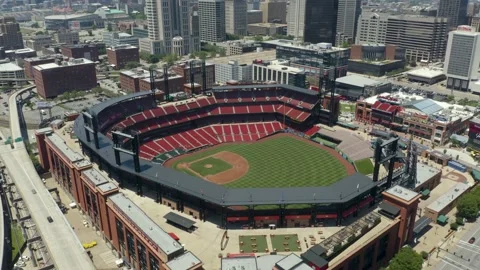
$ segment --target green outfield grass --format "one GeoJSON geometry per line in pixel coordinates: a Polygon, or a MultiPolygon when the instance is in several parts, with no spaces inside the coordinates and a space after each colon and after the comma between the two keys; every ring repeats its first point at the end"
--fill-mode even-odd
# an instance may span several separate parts
{"type": "Polygon", "coordinates": [[[359,172],[365,175],[368,175],[373,173],[374,169],[374,167],[369,157],[361,160],[355,161],[355,165],[358,171],[359,172]]]}
{"type": "MultiPolygon", "coordinates": [[[[304,187],[327,186],[347,176],[347,172],[343,164],[328,152],[318,147],[313,146],[303,141],[289,137],[279,137],[268,140],[265,140],[250,144],[221,145],[218,147],[177,160],[171,167],[176,168],[179,163],[185,162],[190,163],[200,159],[222,151],[229,151],[240,155],[248,161],[249,165],[249,170],[247,174],[241,178],[233,182],[226,184],[226,186],[234,188],[256,188],[279,187],[304,187]]],[[[180,169],[176,170],[185,171],[180,169]]]]}
{"type": "Polygon", "coordinates": [[[343,112],[349,112],[353,113],[355,110],[355,104],[349,104],[341,103],[340,106],[340,111],[343,112]]]}
{"type": "Polygon", "coordinates": [[[190,169],[201,175],[201,176],[214,175],[232,168],[232,166],[228,163],[220,159],[210,157],[190,164],[190,169]],[[207,165],[211,165],[210,169],[209,167],[208,169],[207,165]]]}

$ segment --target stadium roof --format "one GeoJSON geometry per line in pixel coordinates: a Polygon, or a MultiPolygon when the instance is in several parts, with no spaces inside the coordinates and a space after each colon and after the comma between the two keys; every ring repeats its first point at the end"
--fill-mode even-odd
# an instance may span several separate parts
{"type": "Polygon", "coordinates": [[[250,89],[254,88],[258,89],[279,87],[304,94],[313,95],[318,95],[318,92],[311,90],[298,87],[289,85],[281,84],[260,84],[256,85],[237,85],[229,86],[231,85],[214,87],[212,89],[213,92],[220,92],[228,90],[250,89]]]}
{"type": "Polygon", "coordinates": [[[130,99],[133,99],[150,95],[152,95],[152,91],[142,91],[123,96],[117,97],[109,99],[92,107],[89,108],[89,113],[92,115],[96,115],[98,114],[105,109],[118,103],[126,101],[130,99]]]}
{"type": "MultiPolygon", "coordinates": [[[[102,133],[98,133],[99,149],[96,149],[92,139],[89,143],[86,139],[83,117],[78,117],[74,125],[75,134],[81,142],[113,167],[133,175],[137,175],[146,180],[166,186],[219,205],[229,206],[242,205],[294,204],[311,203],[339,203],[349,201],[370,191],[376,184],[368,177],[359,173],[356,173],[328,186],[312,187],[263,188],[255,188],[233,189],[210,182],[145,160],[140,159],[141,173],[135,172],[132,157],[124,153],[120,152],[121,166],[116,166],[113,146],[113,142],[102,133]]],[[[102,110],[113,104],[146,94],[141,92],[119,98],[115,98],[95,106],[90,110],[97,111],[102,110]]]]}
{"type": "Polygon", "coordinates": [[[413,107],[428,115],[430,115],[439,111],[444,110],[442,109],[444,108],[434,101],[430,99],[425,99],[421,100],[418,100],[414,101],[409,104],[408,105],[413,107]]]}

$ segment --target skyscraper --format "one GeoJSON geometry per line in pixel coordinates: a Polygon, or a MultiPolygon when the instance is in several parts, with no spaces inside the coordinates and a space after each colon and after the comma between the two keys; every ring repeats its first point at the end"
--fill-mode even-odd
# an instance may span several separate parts
{"type": "Polygon", "coordinates": [[[199,4],[198,11],[200,23],[200,38],[202,41],[213,42],[220,42],[224,41],[226,37],[225,26],[225,0],[199,0],[199,4]]]}
{"type": "Polygon", "coordinates": [[[358,19],[357,26],[357,30],[355,42],[357,44],[376,43],[381,44],[385,43],[387,27],[389,14],[384,13],[362,12],[358,19]]]}
{"type": "Polygon", "coordinates": [[[9,50],[16,49],[20,49],[24,48],[22,34],[21,34],[19,25],[16,21],[14,17],[0,17],[0,47],[4,47],[4,49],[9,50]]]}
{"type": "Polygon", "coordinates": [[[148,38],[140,40],[140,46],[142,51],[148,51],[153,54],[179,53],[186,54],[200,50],[200,45],[198,29],[198,16],[196,8],[193,4],[193,0],[146,0],[145,8],[148,25],[148,38]],[[173,40],[176,36],[175,42],[176,50],[173,49],[173,40]]]}
{"type": "Polygon", "coordinates": [[[396,45],[404,49],[405,49],[406,60],[416,62],[425,61],[432,62],[443,61],[445,55],[448,19],[435,17],[427,17],[408,15],[401,15],[399,16],[390,16],[388,19],[385,44],[390,45],[396,45]]]}
{"type": "Polygon", "coordinates": [[[336,31],[337,35],[342,34],[346,37],[353,41],[355,39],[357,27],[357,23],[359,16],[361,12],[361,0],[338,0],[338,7],[337,26],[336,31]]]}
{"type": "Polygon", "coordinates": [[[438,10],[437,17],[444,17],[448,18],[448,26],[449,30],[455,29],[459,25],[463,25],[467,24],[467,18],[468,0],[440,0],[438,10]]]}
{"type": "Polygon", "coordinates": [[[244,0],[225,0],[225,16],[226,22],[225,20],[226,33],[244,36],[247,35],[247,2],[244,0]]]}
{"type": "Polygon", "coordinates": [[[265,2],[261,2],[260,5],[260,10],[262,11],[263,17],[263,23],[282,23],[282,24],[286,23],[287,5],[286,1],[284,0],[266,0],[265,2]]]}
{"type": "Polygon", "coordinates": [[[292,35],[299,39],[303,39],[304,42],[317,43],[324,42],[331,43],[335,43],[335,39],[337,20],[338,4],[338,0],[291,0],[289,6],[287,14],[287,29],[288,35],[292,35]]]}
{"type": "Polygon", "coordinates": [[[480,65],[480,33],[472,31],[460,30],[449,32],[447,50],[444,65],[444,71],[447,77],[447,88],[449,88],[466,91],[470,88],[470,82],[476,82],[480,77],[478,72],[478,68],[480,65]]]}

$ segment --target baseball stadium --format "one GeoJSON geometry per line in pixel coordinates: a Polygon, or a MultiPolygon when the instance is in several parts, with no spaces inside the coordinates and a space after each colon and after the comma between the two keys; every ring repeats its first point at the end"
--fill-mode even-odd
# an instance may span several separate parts
{"type": "MultiPolygon", "coordinates": [[[[378,187],[359,165],[365,163],[359,147],[350,145],[352,156],[315,138],[328,111],[324,109],[333,99],[322,98],[317,92],[288,85],[272,84],[215,87],[186,100],[171,102],[159,102],[153,92],[140,92],[114,98],[92,107],[76,120],[74,130],[84,153],[95,162],[122,186],[132,186],[140,196],[144,190],[155,193],[156,201],[204,220],[219,216],[219,225],[223,227],[244,226],[264,227],[274,225],[281,227],[307,226],[327,221],[340,225],[346,217],[357,214],[360,209],[374,203],[378,187]]],[[[348,149],[349,140],[346,136],[342,143],[348,149]]]]}

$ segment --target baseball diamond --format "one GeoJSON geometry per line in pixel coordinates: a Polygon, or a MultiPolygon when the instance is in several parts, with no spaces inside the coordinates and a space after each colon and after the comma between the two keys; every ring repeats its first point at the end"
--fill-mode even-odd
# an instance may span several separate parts
{"type": "Polygon", "coordinates": [[[192,171],[204,179],[218,183],[222,183],[232,188],[293,187],[327,186],[355,172],[354,167],[343,159],[339,154],[326,147],[308,141],[290,134],[278,134],[253,143],[237,144],[226,144],[191,154],[187,156],[180,156],[165,164],[183,172],[192,171]],[[222,160],[213,158],[216,154],[226,152],[236,154],[248,161],[248,166],[244,167],[245,171],[243,176],[239,177],[234,168],[235,164],[229,164],[222,160]],[[207,177],[218,173],[224,173],[219,182],[207,177]],[[212,168],[205,168],[204,164],[211,164],[212,168]],[[227,173],[232,170],[232,174],[227,173]]]}

